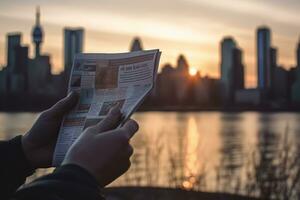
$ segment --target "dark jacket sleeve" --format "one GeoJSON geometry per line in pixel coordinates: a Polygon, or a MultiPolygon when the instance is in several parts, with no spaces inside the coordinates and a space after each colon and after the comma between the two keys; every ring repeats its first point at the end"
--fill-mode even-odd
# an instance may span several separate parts
{"type": "Polygon", "coordinates": [[[8,141],[0,141],[0,162],[1,160],[0,167],[0,199],[7,199],[11,198],[19,186],[20,187],[25,181],[27,176],[31,175],[35,171],[31,167],[27,160],[25,156],[22,148],[21,141],[22,136],[18,136],[8,141]]]}
{"type": "Polygon", "coordinates": [[[18,200],[31,200],[35,199],[52,200],[72,200],[76,199],[93,200],[97,200],[104,199],[100,194],[97,182],[94,177],[89,174],[86,170],[76,165],[69,164],[56,169],[53,173],[46,176],[42,177],[23,187],[17,191],[13,199],[18,200]]]}

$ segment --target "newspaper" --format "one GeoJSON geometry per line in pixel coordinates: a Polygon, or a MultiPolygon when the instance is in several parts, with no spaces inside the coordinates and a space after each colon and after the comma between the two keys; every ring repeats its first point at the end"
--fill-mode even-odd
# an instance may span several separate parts
{"type": "Polygon", "coordinates": [[[59,133],[53,157],[53,166],[59,166],[63,160],[68,149],[83,131],[88,127],[96,124],[102,120],[107,114],[111,107],[118,103],[121,108],[121,112],[124,118],[122,123],[126,121],[142,102],[146,96],[154,86],[161,52],[158,50],[149,50],[145,51],[139,51],[127,53],[111,54],[77,54],[74,60],[69,83],[68,92],[77,91],[80,95],[79,102],[71,112],[64,117],[59,133]]]}

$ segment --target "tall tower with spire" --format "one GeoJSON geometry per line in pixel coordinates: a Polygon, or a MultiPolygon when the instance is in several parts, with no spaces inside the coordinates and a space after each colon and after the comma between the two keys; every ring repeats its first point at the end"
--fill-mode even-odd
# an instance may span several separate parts
{"type": "Polygon", "coordinates": [[[35,45],[35,56],[36,58],[40,56],[40,47],[43,40],[43,30],[40,24],[40,10],[39,5],[36,9],[36,18],[35,25],[32,30],[32,40],[35,45]]]}

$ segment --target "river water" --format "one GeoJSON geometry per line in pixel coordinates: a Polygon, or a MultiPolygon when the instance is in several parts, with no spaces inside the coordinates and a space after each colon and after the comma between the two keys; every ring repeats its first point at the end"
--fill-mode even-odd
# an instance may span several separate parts
{"type": "MultiPolygon", "coordinates": [[[[214,112],[139,112],[132,117],[138,121],[141,129],[132,141],[135,151],[132,161],[131,169],[112,185],[143,185],[173,187],[183,187],[187,189],[195,189],[211,191],[222,191],[235,193],[245,193],[246,188],[261,174],[272,174],[272,169],[280,163],[280,153],[287,147],[294,147],[296,154],[300,135],[300,113],[271,113],[249,112],[232,113],[214,112]],[[259,170],[266,170],[261,173],[259,170]]],[[[0,139],[8,139],[16,135],[25,133],[31,126],[38,114],[34,113],[0,113],[0,139]]],[[[41,171],[39,175],[46,172],[41,171]]]]}

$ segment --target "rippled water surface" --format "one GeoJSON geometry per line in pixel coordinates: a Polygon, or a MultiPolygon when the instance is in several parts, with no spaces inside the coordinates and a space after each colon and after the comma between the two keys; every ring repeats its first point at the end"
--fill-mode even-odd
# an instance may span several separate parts
{"type": "MultiPolygon", "coordinates": [[[[239,184],[247,182],[249,178],[246,174],[253,173],[252,162],[255,162],[254,154],[258,156],[259,163],[266,162],[272,158],[272,162],[277,159],[274,158],[282,144],[287,141],[297,145],[300,134],[300,114],[296,113],[269,113],[249,112],[233,113],[211,112],[188,112],[184,113],[174,112],[142,112],[134,115],[134,118],[140,123],[140,130],[132,142],[135,149],[135,153],[132,159],[132,167],[123,177],[114,183],[116,185],[154,185],[191,188],[197,187],[207,190],[215,190],[222,186],[225,191],[227,186],[229,190],[238,187],[239,184]],[[227,180],[227,183],[221,183],[227,180]]],[[[37,114],[33,113],[0,113],[0,139],[8,139],[16,135],[25,133],[32,125],[37,114]]]]}

